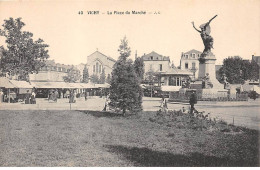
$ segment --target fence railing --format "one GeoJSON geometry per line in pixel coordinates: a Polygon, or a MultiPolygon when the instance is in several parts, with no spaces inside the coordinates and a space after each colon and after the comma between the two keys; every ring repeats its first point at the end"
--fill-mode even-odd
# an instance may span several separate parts
{"type": "MultiPolygon", "coordinates": [[[[248,94],[240,94],[232,95],[228,94],[225,96],[222,95],[224,94],[208,93],[198,93],[197,96],[197,100],[200,101],[247,101],[248,99],[248,94]]],[[[185,102],[189,101],[190,97],[190,94],[186,93],[172,92],[170,92],[169,99],[171,101],[181,101],[185,102]]]]}

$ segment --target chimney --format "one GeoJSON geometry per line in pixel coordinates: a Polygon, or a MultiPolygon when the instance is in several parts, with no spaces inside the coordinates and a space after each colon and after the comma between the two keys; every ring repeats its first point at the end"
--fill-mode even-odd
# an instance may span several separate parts
{"type": "Polygon", "coordinates": [[[135,55],[135,61],[137,58],[137,49],[135,55]]]}

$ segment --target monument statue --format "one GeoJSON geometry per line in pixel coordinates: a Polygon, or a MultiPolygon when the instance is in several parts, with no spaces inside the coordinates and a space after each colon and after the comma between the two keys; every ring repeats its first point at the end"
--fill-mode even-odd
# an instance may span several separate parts
{"type": "Polygon", "coordinates": [[[202,30],[199,30],[195,27],[194,22],[192,22],[194,29],[199,32],[203,41],[204,46],[204,50],[201,56],[202,57],[204,57],[210,54],[212,54],[211,52],[211,48],[213,48],[213,40],[212,36],[210,36],[211,29],[210,26],[210,22],[216,17],[218,16],[216,14],[212,19],[208,20],[210,21],[204,24],[200,25],[200,29],[202,30]]]}

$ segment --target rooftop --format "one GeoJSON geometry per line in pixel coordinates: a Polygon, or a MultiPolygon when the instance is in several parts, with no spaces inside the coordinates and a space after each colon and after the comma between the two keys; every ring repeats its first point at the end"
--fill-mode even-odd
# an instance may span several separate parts
{"type": "Polygon", "coordinates": [[[157,53],[153,51],[150,53],[142,56],[142,59],[145,61],[156,60],[154,61],[158,60],[156,61],[161,61],[165,60],[166,61],[170,61],[170,60],[169,56],[164,56],[157,53]]]}

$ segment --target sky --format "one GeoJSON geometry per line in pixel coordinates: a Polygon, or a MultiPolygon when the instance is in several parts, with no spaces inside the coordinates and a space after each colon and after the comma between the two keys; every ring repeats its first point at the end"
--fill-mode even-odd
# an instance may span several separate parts
{"type": "MultiPolygon", "coordinates": [[[[176,66],[179,65],[182,52],[186,52],[192,49],[203,51],[204,47],[199,33],[193,29],[191,22],[193,21],[198,29],[201,24],[208,22],[213,16],[218,15],[211,23],[211,35],[214,39],[214,48],[212,51],[215,55],[217,59],[216,64],[221,64],[225,57],[238,55],[245,59],[251,59],[253,55],[260,55],[260,0],[151,0],[110,0],[52,1],[0,1],[0,26],[7,19],[11,17],[16,18],[21,17],[23,22],[27,25],[22,30],[33,32],[34,41],[39,38],[43,39],[45,43],[49,45],[49,51],[50,59],[54,59],[56,62],[64,64],[78,64],[87,62],[87,57],[97,50],[106,55],[116,59],[119,57],[118,48],[121,40],[126,35],[132,52],[130,58],[134,59],[136,51],[138,56],[149,53],[153,51],[165,56],[169,56],[176,66]],[[122,12],[133,11],[145,11],[147,14],[123,14],[125,15],[114,14],[115,11],[122,12]],[[90,15],[86,11],[99,11],[99,15],[90,15]],[[107,14],[108,11],[113,13],[111,16],[107,14]],[[79,11],[83,11],[83,15],[79,15],[79,11]]],[[[0,45],[5,45],[4,38],[0,36],[0,45]]]]}

